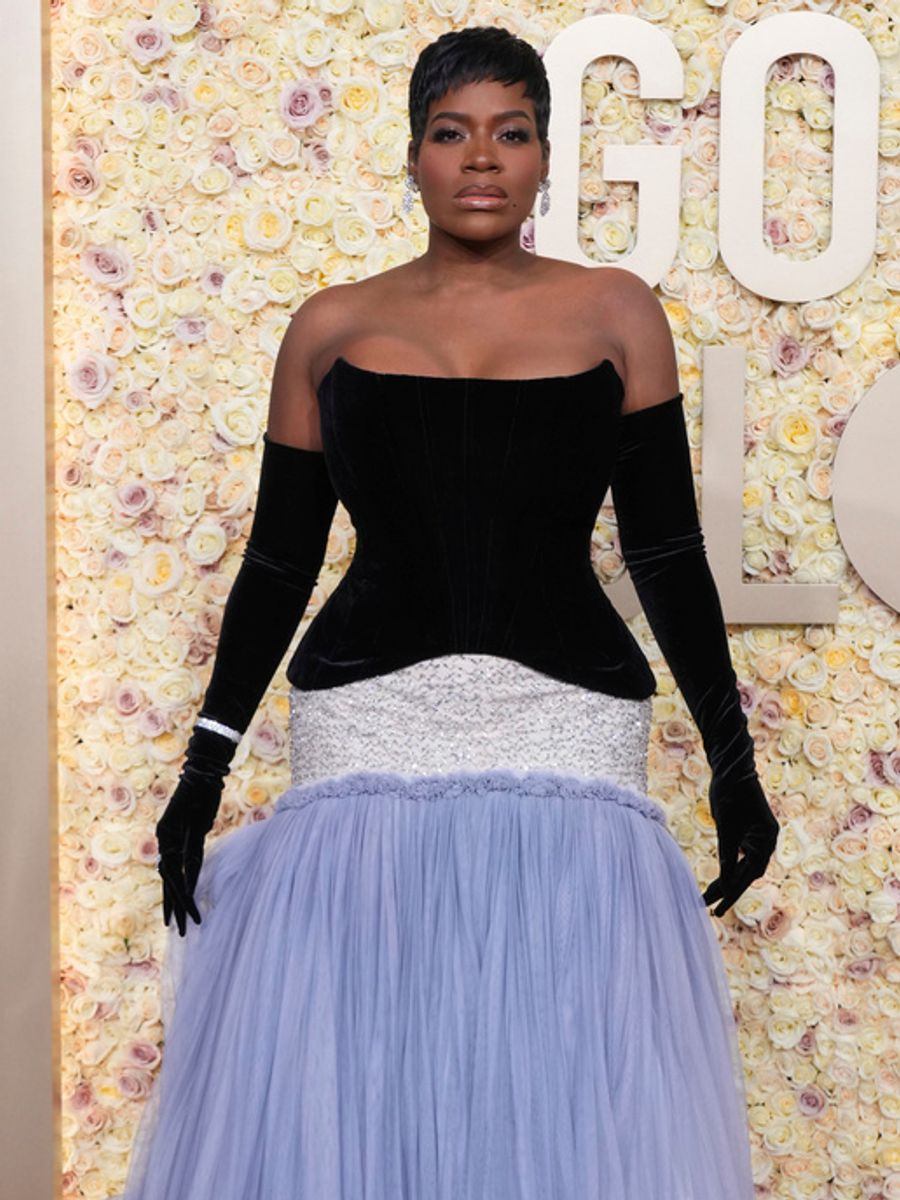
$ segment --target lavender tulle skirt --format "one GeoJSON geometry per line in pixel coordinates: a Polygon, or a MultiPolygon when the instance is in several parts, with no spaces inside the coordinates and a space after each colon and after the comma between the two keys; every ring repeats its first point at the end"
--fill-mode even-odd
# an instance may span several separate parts
{"type": "Polygon", "coordinates": [[[164,1059],[136,1133],[124,1200],[754,1200],[743,1076],[730,997],[712,918],[683,852],[667,828],[663,808],[646,794],[646,754],[652,702],[620,699],[566,684],[509,659],[454,653],[339,688],[291,693],[292,782],[270,817],[209,842],[196,894],[203,921],[180,939],[172,922],[163,969],[164,1059]]]}

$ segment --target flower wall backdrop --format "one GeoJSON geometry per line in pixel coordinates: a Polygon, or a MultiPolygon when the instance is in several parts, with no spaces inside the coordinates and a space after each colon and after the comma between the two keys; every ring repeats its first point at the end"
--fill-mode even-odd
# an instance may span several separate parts
{"type": "MultiPolygon", "coordinates": [[[[599,58],[584,76],[580,232],[587,253],[613,263],[635,242],[636,188],[601,179],[602,146],[613,141],[677,143],[684,152],[680,250],[660,288],[677,342],[691,442],[701,444],[699,361],[705,344],[741,344],[748,355],[743,563],[747,577],[839,583],[841,613],[835,626],[731,626],[730,641],[764,784],[784,829],[768,872],[715,927],[726,959],[745,1068],[758,1195],[809,1200],[900,1197],[900,923],[900,747],[898,741],[899,616],[866,588],[841,551],[831,511],[831,464],[848,415],[866,388],[900,358],[900,39],[897,7],[883,3],[808,3],[858,27],[879,55],[882,88],[877,255],[861,278],[837,295],[807,304],[773,303],[735,284],[716,253],[718,86],[722,56],[747,23],[799,6],[793,2],[669,0],[452,5],[387,0],[237,0],[217,5],[189,0],[51,0],[60,826],[63,1195],[104,1198],[122,1188],[135,1126],[161,1060],[159,965],[164,942],[153,827],[170,795],[212,665],[223,605],[250,527],[274,357],[290,315],[312,291],[404,262],[427,247],[427,224],[419,199],[408,218],[400,210],[407,146],[406,83],[419,48],[448,28],[499,23],[543,50],[563,27],[597,11],[627,12],[658,24],[671,38],[686,64],[685,101],[641,102],[634,67],[623,59],[599,58]]],[[[828,244],[833,73],[821,59],[795,55],[772,64],[767,85],[766,240],[781,253],[804,258],[828,244]]],[[[704,885],[718,872],[702,745],[642,615],[633,622],[660,680],[651,753],[651,791],[667,805],[672,828],[704,885]]],[[[281,669],[237,754],[212,838],[267,815],[287,781],[287,684],[281,669]]],[[[340,506],[301,635],[353,555],[354,531],[340,506]]],[[[594,547],[597,576],[609,582],[622,571],[612,508],[598,514],[594,547]]]]}

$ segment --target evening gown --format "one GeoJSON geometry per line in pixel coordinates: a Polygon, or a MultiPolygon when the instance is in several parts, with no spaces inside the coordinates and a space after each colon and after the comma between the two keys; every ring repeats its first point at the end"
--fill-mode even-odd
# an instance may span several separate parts
{"type": "Polygon", "coordinates": [[[353,565],[303,635],[289,667],[291,783],[269,817],[210,840],[194,897],[204,920],[181,938],[171,923],[162,970],[163,1060],[135,1136],[124,1200],[753,1200],[744,1077],[732,1004],[718,941],[693,872],[646,783],[652,701],[632,637],[585,564],[593,522],[609,481],[622,387],[608,360],[575,376],[521,381],[380,374],[338,358],[319,391],[323,441],[335,488],[351,513],[358,538],[353,565]],[[554,456],[563,445],[571,458],[557,471],[554,456]]]}

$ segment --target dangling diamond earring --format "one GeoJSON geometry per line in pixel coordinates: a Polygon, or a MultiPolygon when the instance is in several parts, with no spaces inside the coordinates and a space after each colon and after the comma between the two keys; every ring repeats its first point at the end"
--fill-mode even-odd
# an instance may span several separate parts
{"type": "Polygon", "coordinates": [[[411,173],[407,169],[406,184],[401,206],[403,214],[408,215],[411,211],[413,203],[413,193],[417,190],[417,185],[411,173]]]}
{"type": "Polygon", "coordinates": [[[549,177],[545,177],[539,184],[539,189],[541,196],[539,210],[541,216],[545,216],[549,210],[550,204],[549,190],[550,184],[549,177]]]}

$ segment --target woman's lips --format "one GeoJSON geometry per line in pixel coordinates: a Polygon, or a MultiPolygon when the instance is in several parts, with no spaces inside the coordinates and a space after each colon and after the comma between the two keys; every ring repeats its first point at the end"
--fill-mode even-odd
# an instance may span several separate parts
{"type": "Polygon", "coordinates": [[[499,207],[506,203],[508,197],[494,194],[469,193],[456,197],[459,203],[468,208],[482,208],[489,209],[499,207]]]}

